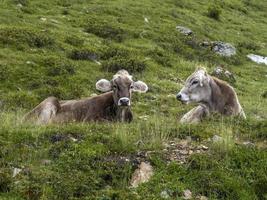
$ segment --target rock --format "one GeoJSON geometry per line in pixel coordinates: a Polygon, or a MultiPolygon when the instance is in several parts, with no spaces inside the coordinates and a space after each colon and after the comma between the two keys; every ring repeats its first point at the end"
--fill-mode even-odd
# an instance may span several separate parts
{"type": "Polygon", "coordinates": [[[208,147],[204,145],[201,145],[201,148],[206,151],[207,149],[208,151],[208,147]]]}
{"type": "Polygon", "coordinates": [[[134,172],[130,182],[130,185],[135,188],[138,187],[139,184],[147,182],[152,177],[153,173],[153,167],[149,164],[151,163],[142,162],[141,163],[138,168],[138,169],[134,170],[136,171],[134,172]]]}
{"type": "Polygon", "coordinates": [[[144,21],[147,23],[149,23],[148,17],[147,19],[145,16],[144,21]]]}
{"type": "Polygon", "coordinates": [[[166,190],[165,190],[161,192],[160,195],[163,199],[167,199],[171,197],[170,196],[166,190]]]}
{"type": "Polygon", "coordinates": [[[214,52],[222,56],[228,57],[232,56],[236,54],[236,48],[232,45],[228,43],[225,43],[220,41],[216,41],[211,43],[211,47],[214,52]]]}
{"type": "Polygon", "coordinates": [[[188,189],[186,190],[184,190],[183,193],[183,199],[189,200],[187,199],[192,199],[192,192],[188,189]]]}
{"type": "Polygon", "coordinates": [[[73,137],[69,137],[71,141],[72,139],[73,142],[77,142],[79,140],[73,137]]]}
{"type": "Polygon", "coordinates": [[[96,60],[94,60],[95,63],[99,65],[102,65],[102,63],[96,60]]]}
{"type": "Polygon", "coordinates": [[[48,20],[44,17],[41,17],[40,20],[44,22],[48,20]]]}
{"type": "Polygon", "coordinates": [[[263,64],[267,65],[267,57],[265,57],[253,54],[251,54],[247,55],[248,58],[253,61],[259,64],[263,64]]]}
{"type": "Polygon", "coordinates": [[[223,138],[221,136],[215,135],[212,137],[212,141],[215,142],[219,142],[223,140],[223,138]]]}
{"type": "Polygon", "coordinates": [[[224,80],[228,82],[236,82],[236,80],[233,74],[229,71],[224,69],[223,66],[219,66],[215,67],[215,68],[212,73],[212,75],[220,79],[224,80]]]}
{"type": "Polygon", "coordinates": [[[97,96],[99,94],[93,93],[89,96],[92,97],[97,96]]]}
{"type": "Polygon", "coordinates": [[[255,147],[255,144],[249,141],[245,141],[244,143],[243,141],[243,145],[247,146],[248,147],[255,147]]]}
{"type": "Polygon", "coordinates": [[[36,63],[32,61],[26,61],[26,64],[29,65],[36,65],[36,63]]]}
{"type": "Polygon", "coordinates": [[[19,168],[14,168],[13,171],[12,177],[14,178],[15,177],[23,170],[19,168]]]}
{"type": "Polygon", "coordinates": [[[190,29],[186,27],[180,26],[176,26],[176,29],[181,33],[188,36],[188,35],[192,35],[193,33],[194,32],[190,29]]]}
{"type": "Polygon", "coordinates": [[[18,2],[17,7],[22,8],[23,6],[20,2],[19,4],[18,2]]]}

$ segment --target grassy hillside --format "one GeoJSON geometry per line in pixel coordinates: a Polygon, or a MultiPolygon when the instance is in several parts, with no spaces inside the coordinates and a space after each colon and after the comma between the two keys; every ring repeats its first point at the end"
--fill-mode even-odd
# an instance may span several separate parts
{"type": "Polygon", "coordinates": [[[267,154],[266,150],[267,128],[267,69],[265,65],[255,64],[245,57],[250,53],[267,56],[267,2],[258,0],[233,0],[219,1],[197,0],[145,0],[141,1],[125,0],[46,0],[0,0],[0,193],[0,199],[160,199],[165,197],[162,192],[167,193],[169,199],[181,199],[185,188],[191,190],[194,196],[203,195],[211,199],[267,199],[267,154]],[[19,123],[21,116],[45,98],[52,95],[62,99],[74,99],[91,96],[95,92],[95,82],[101,78],[109,79],[120,68],[128,69],[136,79],[145,81],[151,90],[145,94],[134,94],[133,101],[134,120],[132,124],[112,123],[96,123],[40,126],[19,123]],[[234,74],[237,82],[231,83],[237,92],[248,119],[244,120],[213,115],[198,125],[179,125],[179,118],[194,106],[185,106],[176,101],[175,96],[182,86],[181,81],[193,72],[197,65],[204,65],[210,73],[218,65],[222,65],[234,74]],[[164,152],[164,144],[173,141],[177,142],[189,136],[193,139],[192,145],[204,144],[209,147],[208,153],[192,154],[184,165],[174,161],[169,163],[164,152]],[[129,180],[137,165],[135,161],[148,151],[152,152],[145,159],[153,165],[155,173],[151,180],[136,189],[129,189],[129,180]],[[210,50],[199,45],[202,41],[222,41],[230,43],[237,48],[237,55],[230,57],[221,57],[210,50]],[[176,25],[185,26],[193,30],[193,35],[185,36],[176,30],[176,25]],[[208,140],[215,135],[223,136],[223,142],[215,143],[208,140]],[[14,168],[23,170],[13,178],[14,168]],[[243,145],[243,141],[251,141],[253,145],[243,145]]]}

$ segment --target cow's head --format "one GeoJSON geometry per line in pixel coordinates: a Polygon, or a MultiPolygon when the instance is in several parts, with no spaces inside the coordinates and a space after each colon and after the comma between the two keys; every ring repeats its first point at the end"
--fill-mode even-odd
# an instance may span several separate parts
{"type": "Polygon", "coordinates": [[[176,98],[180,101],[187,104],[193,102],[199,103],[202,102],[207,102],[209,99],[211,95],[211,88],[209,83],[211,78],[210,77],[207,73],[205,69],[206,68],[198,68],[195,72],[188,77],[186,81],[184,86],[177,95],[176,98]]]}
{"type": "Polygon", "coordinates": [[[132,80],[132,76],[125,70],[119,70],[113,77],[111,81],[104,79],[99,80],[96,84],[96,89],[102,92],[114,91],[113,92],[113,96],[114,102],[117,106],[122,107],[129,107],[131,104],[131,96],[132,92],[139,92],[143,93],[147,92],[148,88],[148,87],[144,82],[140,81],[136,81],[136,82],[132,80]]]}

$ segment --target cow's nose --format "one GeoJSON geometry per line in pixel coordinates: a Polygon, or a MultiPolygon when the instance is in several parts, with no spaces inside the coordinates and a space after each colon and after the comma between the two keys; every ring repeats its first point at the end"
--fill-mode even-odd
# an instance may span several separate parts
{"type": "Polygon", "coordinates": [[[177,100],[181,100],[182,96],[179,92],[176,97],[177,100]]]}
{"type": "Polygon", "coordinates": [[[120,98],[119,101],[119,106],[129,106],[130,105],[130,101],[129,98],[123,97],[124,98],[120,98]]]}

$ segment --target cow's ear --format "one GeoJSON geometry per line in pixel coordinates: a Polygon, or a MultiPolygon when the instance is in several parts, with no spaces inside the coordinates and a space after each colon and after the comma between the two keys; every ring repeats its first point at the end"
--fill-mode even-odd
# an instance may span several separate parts
{"type": "Polygon", "coordinates": [[[134,93],[135,92],[139,92],[144,93],[148,91],[148,87],[147,84],[141,81],[136,81],[135,83],[134,81],[133,88],[134,93]]]}
{"type": "Polygon", "coordinates": [[[106,92],[111,91],[112,87],[111,89],[111,85],[110,81],[109,81],[105,79],[100,79],[102,80],[97,81],[96,85],[96,89],[102,92],[106,92]]]}

